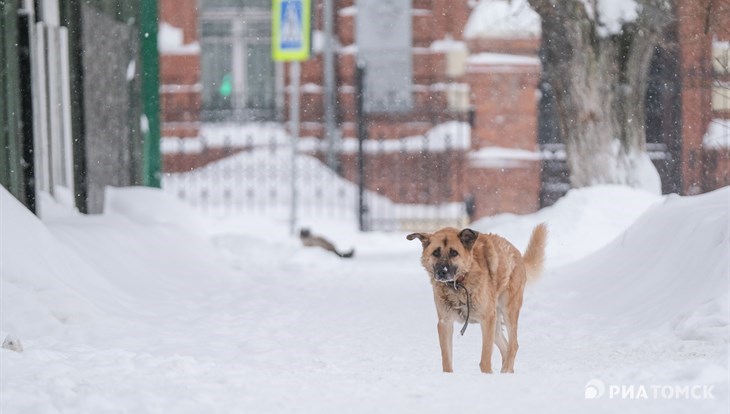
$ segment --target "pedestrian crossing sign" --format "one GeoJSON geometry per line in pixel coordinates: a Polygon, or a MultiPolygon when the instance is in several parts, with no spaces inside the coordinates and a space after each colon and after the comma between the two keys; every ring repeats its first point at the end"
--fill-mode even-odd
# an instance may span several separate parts
{"type": "Polygon", "coordinates": [[[310,52],[310,15],[311,0],[273,0],[272,5],[272,56],[275,61],[302,61],[308,59],[310,52]]]}

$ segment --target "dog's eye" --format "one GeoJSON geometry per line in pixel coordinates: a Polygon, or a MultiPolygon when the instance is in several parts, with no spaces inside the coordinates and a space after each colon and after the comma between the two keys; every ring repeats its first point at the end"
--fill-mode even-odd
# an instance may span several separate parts
{"type": "Polygon", "coordinates": [[[449,253],[449,256],[452,258],[454,258],[458,256],[459,254],[456,250],[452,249],[451,249],[449,253]]]}
{"type": "Polygon", "coordinates": [[[435,250],[432,254],[434,257],[439,258],[441,256],[441,252],[440,248],[439,248],[435,250]]]}

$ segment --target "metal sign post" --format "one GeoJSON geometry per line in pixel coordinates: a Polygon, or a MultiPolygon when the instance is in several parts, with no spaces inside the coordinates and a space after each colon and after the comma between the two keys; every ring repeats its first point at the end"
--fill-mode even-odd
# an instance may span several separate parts
{"type": "Polygon", "coordinates": [[[289,118],[291,141],[291,185],[290,194],[291,198],[290,227],[291,234],[295,235],[297,223],[298,197],[296,181],[297,177],[297,146],[299,134],[300,78],[301,71],[300,62],[307,59],[310,55],[311,33],[310,27],[311,5],[310,0],[273,0],[272,5],[272,56],[275,61],[289,62],[290,91],[289,108],[289,118]]]}
{"type": "Polygon", "coordinates": [[[289,117],[291,140],[291,189],[290,194],[291,198],[290,223],[290,232],[293,236],[296,233],[298,204],[297,203],[298,195],[296,182],[297,178],[297,155],[298,151],[297,146],[299,133],[300,85],[300,61],[295,61],[290,63],[289,67],[290,71],[290,112],[289,117]]]}

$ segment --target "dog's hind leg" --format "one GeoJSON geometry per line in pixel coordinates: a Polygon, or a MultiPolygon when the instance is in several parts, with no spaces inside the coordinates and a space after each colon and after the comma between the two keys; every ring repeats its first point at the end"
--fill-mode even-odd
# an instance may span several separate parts
{"type": "Polygon", "coordinates": [[[500,352],[502,360],[502,369],[504,369],[507,358],[508,347],[508,343],[503,331],[503,312],[498,308],[496,321],[495,326],[495,342],[500,352]]]}
{"type": "Polygon", "coordinates": [[[452,351],[453,329],[453,321],[445,319],[439,319],[438,326],[438,332],[442,358],[442,367],[444,372],[453,372],[452,359],[452,351]]]}
{"type": "Polygon", "coordinates": [[[507,358],[503,362],[501,373],[514,373],[514,365],[517,351],[519,347],[517,338],[518,322],[522,299],[522,297],[512,298],[512,299],[504,308],[504,317],[508,335],[507,354],[507,358]]]}

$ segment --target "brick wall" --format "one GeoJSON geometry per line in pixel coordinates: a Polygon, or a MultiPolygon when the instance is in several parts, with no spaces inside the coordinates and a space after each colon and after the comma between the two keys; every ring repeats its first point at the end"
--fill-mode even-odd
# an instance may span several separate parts
{"type": "MultiPolygon", "coordinates": [[[[189,137],[198,136],[200,126],[201,96],[201,87],[200,83],[201,69],[199,53],[177,54],[160,53],[160,88],[162,131],[162,136],[189,137]]],[[[198,23],[197,0],[159,0],[159,13],[160,21],[183,30],[183,44],[190,44],[198,41],[198,23]]]]}
{"type": "Polygon", "coordinates": [[[540,177],[540,163],[536,161],[525,161],[513,166],[505,168],[468,168],[466,175],[465,191],[475,196],[475,218],[508,212],[518,214],[525,214],[534,212],[539,209],[540,177]]]}
{"type": "Polygon", "coordinates": [[[197,27],[198,29],[198,19],[197,4],[199,0],[159,0],[159,20],[183,30],[184,44],[188,44],[198,40],[197,27]]]}
{"type": "Polygon", "coordinates": [[[537,150],[537,105],[536,90],[540,75],[540,66],[471,65],[468,72],[467,80],[471,88],[471,100],[476,108],[475,125],[472,133],[473,145],[477,148],[492,146],[537,150]]]}
{"type": "Polygon", "coordinates": [[[712,72],[712,39],[730,40],[730,3],[726,1],[694,0],[679,0],[678,12],[679,18],[679,34],[681,55],[682,97],[682,149],[681,153],[682,191],[686,194],[693,194],[714,189],[729,183],[728,172],[728,160],[730,156],[727,149],[703,149],[702,142],[712,118],[726,118],[729,114],[713,113],[711,101],[713,82],[717,80],[729,80],[726,75],[720,77],[712,72]]]}
{"type": "MultiPolygon", "coordinates": [[[[476,124],[472,132],[472,151],[489,145],[534,151],[537,147],[537,117],[536,90],[540,69],[538,64],[524,65],[466,65],[461,72],[447,73],[447,51],[432,48],[434,41],[446,39],[463,40],[462,33],[471,11],[468,0],[414,0],[412,4],[414,109],[411,113],[369,117],[368,133],[371,139],[390,139],[424,134],[438,124],[456,119],[467,121],[468,112],[449,109],[448,84],[454,83],[469,89],[469,104],[475,112],[476,124]]],[[[426,170],[416,156],[395,159],[396,155],[369,156],[370,165],[378,174],[369,174],[368,188],[377,188],[397,202],[463,201],[468,194],[475,196],[477,217],[503,212],[526,213],[534,211],[539,207],[540,174],[538,162],[522,162],[509,168],[493,167],[476,168],[469,165],[464,152],[435,156],[426,170]],[[447,198],[424,200],[430,189],[446,187],[451,189],[447,198]],[[463,174],[450,176],[442,173],[440,165],[459,165],[463,174]],[[394,174],[410,183],[409,189],[399,189],[389,185],[395,178],[394,174]],[[458,181],[445,185],[437,181],[445,179],[458,181]],[[403,169],[404,164],[414,167],[403,169]]],[[[346,48],[335,58],[338,90],[338,121],[343,137],[356,137],[355,82],[355,54],[346,48]]],[[[305,85],[302,90],[301,135],[322,137],[324,133],[322,94],[305,85]]],[[[540,39],[496,39],[469,40],[468,46],[472,53],[486,52],[536,56],[540,39]]],[[[356,1],[341,1],[336,3],[337,10],[335,28],[339,43],[346,46],[355,44],[356,8],[356,1]]],[[[302,65],[302,84],[323,85],[322,56],[316,56],[302,65]]],[[[354,161],[346,156],[342,159],[344,176],[354,179],[354,161]]],[[[318,21],[315,28],[321,30],[322,22],[318,21]]]]}
{"type": "MultiPolygon", "coordinates": [[[[468,0],[412,0],[414,108],[410,114],[370,117],[369,136],[375,140],[421,135],[440,123],[453,119],[467,120],[466,112],[450,111],[445,84],[455,83],[469,87],[469,104],[475,112],[475,123],[472,133],[472,150],[493,146],[535,151],[537,122],[536,87],[540,77],[539,65],[522,65],[468,64],[462,74],[447,74],[447,52],[434,50],[432,42],[444,39],[463,40],[463,31],[471,11],[468,0]]],[[[682,87],[682,136],[681,161],[682,193],[691,194],[730,184],[730,155],[727,149],[707,150],[702,147],[702,140],[711,118],[728,117],[729,113],[711,113],[711,98],[713,77],[710,56],[712,39],[730,40],[730,2],[714,0],[678,0],[678,8],[682,87]]],[[[469,164],[465,154],[452,153],[449,160],[439,160],[448,165],[462,164],[464,173],[457,182],[450,183],[448,201],[461,201],[468,193],[476,197],[476,217],[503,212],[526,213],[537,210],[540,186],[539,161],[524,161],[504,167],[476,167],[469,164]]],[[[200,55],[162,55],[160,59],[163,135],[194,136],[198,134],[200,106],[200,55]]],[[[335,30],[339,44],[345,48],[336,56],[337,118],[342,137],[355,137],[355,55],[349,46],[354,44],[356,12],[348,7],[357,7],[356,0],[336,1],[335,30]]],[[[387,167],[395,162],[389,154],[371,160],[379,172],[368,185],[383,190],[397,202],[418,202],[444,176],[437,166],[426,179],[421,165],[412,157],[400,162],[411,166],[406,173],[397,173],[416,183],[409,189],[387,188],[396,171],[387,167]]],[[[302,65],[302,136],[323,137],[323,94],[317,88],[323,85],[322,55],[313,57],[302,65]]],[[[197,0],[160,0],[160,19],[183,30],[185,43],[197,41],[197,0]]],[[[540,42],[538,38],[482,38],[465,41],[470,54],[486,52],[537,57],[540,42]]],[[[342,155],[344,175],[354,180],[354,155],[342,155]]],[[[322,30],[321,1],[315,1],[316,13],[315,29],[322,30]]],[[[175,168],[185,169],[192,165],[190,160],[182,160],[175,168]]],[[[714,76],[714,80],[730,82],[730,78],[714,76]]],[[[214,159],[222,155],[210,153],[207,158],[214,159]]]]}
{"type": "Polygon", "coordinates": [[[703,168],[704,166],[702,187],[703,191],[709,191],[730,185],[730,151],[727,147],[723,149],[706,149],[704,152],[703,168]]]}
{"type": "MultiPolygon", "coordinates": [[[[730,185],[730,148],[721,148],[719,149],[705,149],[705,170],[703,186],[703,191],[710,191],[721,187],[730,185]]],[[[726,42],[730,41],[730,1],[716,1],[712,4],[715,8],[711,14],[709,23],[713,37],[717,40],[726,42]]],[[[724,84],[726,87],[723,92],[726,97],[726,101],[730,103],[730,73],[714,73],[715,85],[724,84]]],[[[713,118],[730,119],[730,111],[726,110],[722,111],[715,109],[713,112],[713,118]]],[[[730,134],[730,130],[725,133],[730,134]]]]}

